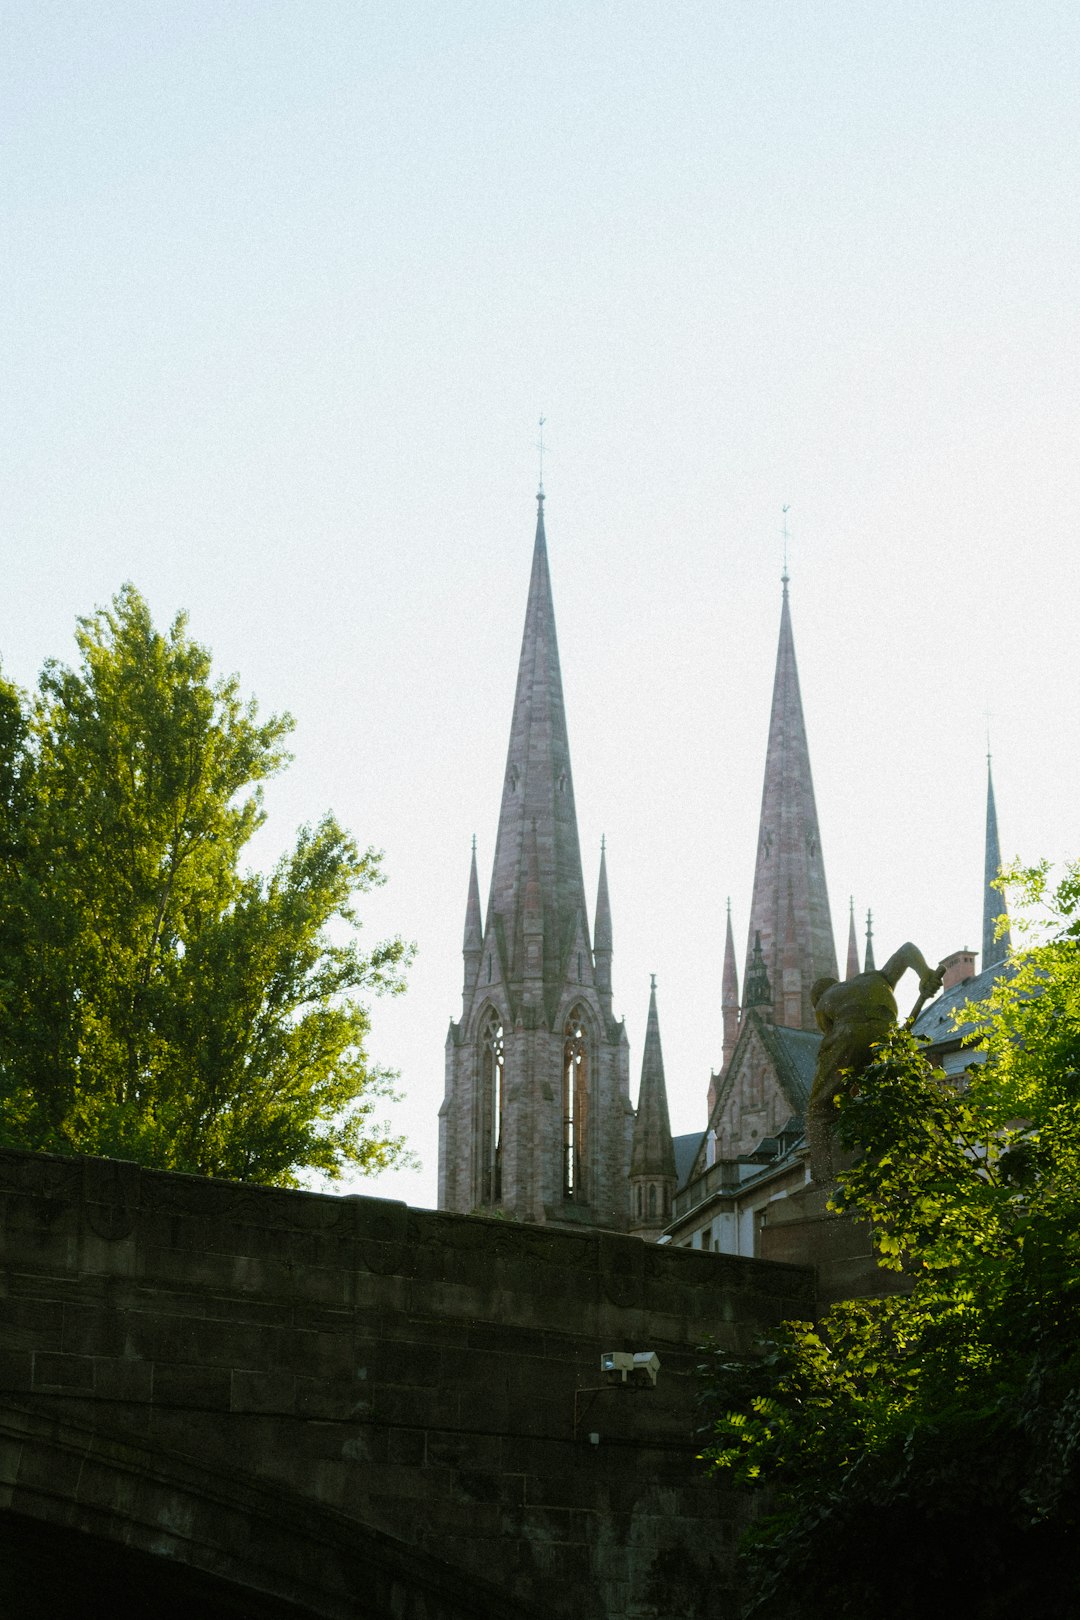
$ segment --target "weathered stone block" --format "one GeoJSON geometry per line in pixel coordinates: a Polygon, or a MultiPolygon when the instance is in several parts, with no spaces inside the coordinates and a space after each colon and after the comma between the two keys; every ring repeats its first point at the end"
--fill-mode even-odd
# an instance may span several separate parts
{"type": "Polygon", "coordinates": [[[227,1410],[229,1406],[231,1377],[229,1371],[224,1368],[180,1364],[176,1365],[156,1363],[153,1370],[152,1398],[155,1404],[203,1409],[227,1410]]]}
{"type": "Polygon", "coordinates": [[[92,1390],[94,1386],[94,1363],[91,1357],[42,1352],[35,1352],[33,1356],[33,1388],[52,1388],[75,1389],[82,1391],[92,1390]]]}

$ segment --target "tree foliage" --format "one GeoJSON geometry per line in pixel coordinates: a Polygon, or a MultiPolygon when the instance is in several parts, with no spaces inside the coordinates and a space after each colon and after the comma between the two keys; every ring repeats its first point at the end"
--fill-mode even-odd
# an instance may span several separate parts
{"type": "Polygon", "coordinates": [[[347,1168],[374,1170],[401,1156],[404,1144],[373,1121],[377,1101],[391,1093],[390,1077],[368,1064],[364,1047],[369,1015],[358,993],[399,990],[408,949],[396,938],[360,952],[353,898],[383,881],[377,851],[362,851],[331,816],[305,829],[268,877],[240,869],[245,846],[265,819],[261,784],[286,764],[289,716],[262,719],[232,678],[214,680],[208,651],[190,638],[183,615],[162,635],[134,587],[126,586],[110,607],[78,622],[79,668],[49,663],[29,700],[0,679],[0,1144],[38,1150],[105,1154],[164,1168],[289,1186],[304,1168],[337,1177],[347,1168]]]}
{"type": "Polygon", "coordinates": [[[1044,1615],[1074,1615],[1080,1567],[1073,1543],[1080,1506],[1080,867],[1051,889],[1045,866],[1011,874],[1014,889],[1049,916],[1050,936],[1027,945],[984,1003],[967,1011],[986,1057],[958,1084],[930,1067],[912,1036],[900,1031],[876,1049],[874,1060],[840,1105],[840,1138],[862,1154],[842,1176],[836,1206],[870,1218],[879,1264],[902,1275],[911,1291],[836,1305],[817,1323],[790,1322],[751,1363],[713,1354],[703,1369],[711,1421],[705,1457],[717,1473],[767,1493],[768,1507],[748,1546],[748,1614],[902,1617],[939,1613],[1010,1616],[1036,1608],[1044,1615]]]}

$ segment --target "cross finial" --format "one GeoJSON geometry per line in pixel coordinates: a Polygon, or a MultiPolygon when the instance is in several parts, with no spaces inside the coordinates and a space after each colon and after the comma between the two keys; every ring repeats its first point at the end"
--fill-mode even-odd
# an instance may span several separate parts
{"type": "Polygon", "coordinates": [[[539,478],[538,499],[543,502],[544,496],[543,469],[544,455],[544,444],[543,431],[547,419],[541,414],[539,420],[539,437],[537,446],[539,453],[539,478]]]}
{"type": "Polygon", "coordinates": [[[650,975],[651,981],[651,991],[655,992],[656,986],[656,977],[655,973],[650,975]]]}
{"type": "Polygon", "coordinates": [[[606,836],[602,834],[601,843],[601,853],[604,854],[606,850],[606,836]]]}
{"type": "Polygon", "coordinates": [[[985,711],[986,729],[986,754],[988,765],[991,761],[990,729],[991,711],[988,706],[985,711]]]}
{"type": "Polygon", "coordinates": [[[784,545],[782,583],[786,590],[789,581],[788,564],[788,547],[790,538],[787,518],[787,514],[791,509],[790,505],[785,504],[782,508],[783,525],[781,531],[784,545]]]}
{"type": "Polygon", "coordinates": [[[472,853],[475,858],[477,847],[477,838],[475,832],[472,836],[472,853]]]}

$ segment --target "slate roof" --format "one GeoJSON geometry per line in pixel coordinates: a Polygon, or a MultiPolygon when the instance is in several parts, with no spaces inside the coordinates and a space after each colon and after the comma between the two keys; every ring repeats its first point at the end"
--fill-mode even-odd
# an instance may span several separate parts
{"type": "Polygon", "coordinates": [[[996,963],[951,989],[925,1008],[915,1023],[914,1030],[917,1035],[936,1045],[947,1043],[959,1043],[963,1035],[975,1027],[971,1022],[964,1022],[958,1030],[954,1025],[953,1014],[961,1011],[969,1002],[985,1000],[998,978],[1011,976],[1014,970],[1006,963],[996,963]]]}
{"type": "Polygon", "coordinates": [[[789,1082],[785,1089],[791,1101],[801,1103],[803,1110],[808,1101],[812,1084],[817,1054],[822,1038],[820,1032],[802,1030],[774,1025],[761,1020],[761,1034],[777,1065],[778,1071],[782,1068],[789,1082]]]}
{"type": "Polygon", "coordinates": [[[678,1187],[681,1189],[690,1178],[698,1151],[702,1143],[704,1134],[700,1131],[673,1137],[673,1139],[678,1187]]]}

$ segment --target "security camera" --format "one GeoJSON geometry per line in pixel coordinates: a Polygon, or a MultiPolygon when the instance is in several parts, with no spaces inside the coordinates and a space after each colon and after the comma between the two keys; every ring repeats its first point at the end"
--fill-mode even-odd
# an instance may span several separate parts
{"type": "Polygon", "coordinates": [[[626,1383],[628,1375],[634,1371],[634,1353],[613,1351],[603,1353],[601,1357],[600,1368],[608,1383],[626,1383]]]}
{"type": "Polygon", "coordinates": [[[655,1385],[660,1365],[659,1357],[652,1351],[628,1352],[613,1351],[603,1353],[600,1362],[600,1369],[608,1383],[614,1384],[621,1383],[625,1385],[629,1380],[638,1385],[655,1385]]]}
{"type": "Polygon", "coordinates": [[[649,1384],[655,1386],[660,1365],[659,1358],[655,1352],[647,1351],[633,1353],[633,1363],[632,1376],[636,1382],[649,1384]]]}

